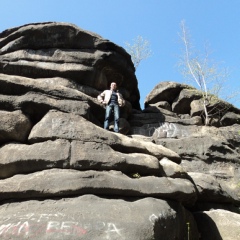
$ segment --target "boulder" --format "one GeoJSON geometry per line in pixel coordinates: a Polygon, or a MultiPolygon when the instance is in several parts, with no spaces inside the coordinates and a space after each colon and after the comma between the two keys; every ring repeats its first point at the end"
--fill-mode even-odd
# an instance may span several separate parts
{"type": "Polygon", "coordinates": [[[182,166],[171,161],[165,157],[166,158],[164,158],[160,160],[160,164],[162,168],[163,174],[163,176],[165,176],[173,178],[184,178],[188,179],[189,177],[187,173],[184,170],[182,166]]]}
{"type": "Polygon", "coordinates": [[[195,116],[199,116],[203,114],[204,112],[204,108],[202,99],[199,99],[191,101],[190,106],[190,114],[192,117],[195,116]]]}
{"type": "Polygon", "coordinates": [[[34,126],[28,138],[30,143],[34,143],[49,140],[53,140],[57,138],[72,140],[79,140],[84,142],[88,142],[105,143],[112,147],[114,150],[123,152],[128,153],[142,153],[149,154],[158,158],[159,159],[166,157],[173,161],[180,162],[180,157],[174,152],[162,146],[158,145],[148,142],[143,142],[137,141],[121,134],[111,132],[103,129],[97,126],[78,115],[65,113],[53,110],[48,112],[41,120],[39,123],[34,126]]]}
{"type": "Polygon", "coordinates": [[[236,213],[233,213],[225,210],[217,209],[219,210],[214,210],[199,212],[194,213],[194,217],[196,220],[201,238],[202,239],[211,239],[222,240],[220,239],[229,240],[234,240],[239,239],[240,235],[240,230],[239,226],[240,220],[240,215],[236,213]]]}
{"type": "Polygon", "coordinates": [[[22,142],[26,141],[27,138],[30,131],[32,127],[32,124],[29,118],[19,110],[11,112],[7,111],[0,111],[1,118],[0,119],[0,143],[5,143],[11,141],[15,141],[22,142]]]}
{"type": "Polygon", "coordinates": [[[166,101],[171,104],[173,104],[172,103],[176,97],[185,86],[186,88],[186,85],[181,84],[169,81],[164,81],[166,82],[161,82],[157,85],[154,88],[147,96],[145,99],[145,108],[150,104],[154,104],[159,102],[162,101],[166,101]]]}
{"type": "Polygon", "coordinates": [[[92,120],[92,116],[90,112],[90,107],[88,103],[84,101],[77,101],[69,100],[57,99],[53,97],[46,95],[34,93],[30,92],[26,94],[16,98],[16,102],[13,104],[18,106],[23,111],[30,116],[30,117],[34,124],[40,120],[49,110],[54,109],[59,110],[65,112],[74,113],[82,116],[89,120],[92,120]]]}
{"type": "MultiPolygon", "coordinates": [[[[239,124],[240,122],[240,110],[236,108],[232,105],[229,103],[217,98],[213,96],[211,97],[213,98],[210,103],[206,105],[206,108],[208,112],[210,120],[208,125],[220,127],[221,126],[230,126],[234,124],[239,124]]],[[[195,100],[191,102],[191,116],[196,116],[203,115],[204,117],[204,107],[203,102],[200,98],[199,100],[195,100]]]]}
{"type": "Polygon", "coordinates": [[[81,29],[72,24],[51,22],[39,23],[22,26],[0,33],[0,72],[9,75],[16,75],[31,78],[55,78],[57,77],[69,79],[78,84],[94,88],[100,91],[107,89],[112,81],[117,82],[126,99],[130,101],[135,108],[140,109],[139,100],[140,96],[138,90],[136,77],[134,72],[135,70],[129,54],[124,49],[94,33],[81,29]]]}
{"type": "Polygon", "coordinates": [[[198,91],[195,89],[183,89],[179,94],[175,100],[173,101],[172,106],[172,111],[177,113],[178,114],[190,114],[190,107],[191,103],[193,100],[197,100],[201,98],[202,96],[202,94],[198,91]]]}
{"type": "Polygon", "coordinates": [[[7,239],[133,239],[211,239],[238,239],[238,220],[233,213],[239,213],[240,199],[239,179],[240,159],[239,109],[209,94],[207,109],[210,115],[210,126],[203,126],[204,114],[199,92],[191,86],[173,82],[163,82],[158,84],[146,98],[145,109],[141,110],[139,102],[140,97],[134,66],[129,55],[123,48],[100,36],[68,23],[47,22],[30,24],[6,30],[0,34],[0,113],[1,117],[0,142],[0,239],[7,239]],[[109,89],[110,82],[115,82],[127,103],[120,110],[120,133],[112,132],[113,122],[111,122],[109,131],[103,129],[105,107],[97,101],[97,96],[104,90],[109,89]],[[228,219],[228,223],[223,226],[220,218],[228,219]]]}
{"type": "Polygon", "coordinates": [[[221,118],[220,123],[221,121],[221,125],[225,126],[229,126],[235,124],[240,124],[240,114],[237,114],[233,112],[228,112],[221,118]]]}
{"type": "Polygon", "coordinates": [[[158,142],[158,139],[167,138],[175,138],[182,139],[180,138],[191,136],[196,130],[197,126],[189,126],[176,123],[173,123],[165,122],[155,129],[152,135],[152,139],[153,138],[155,142],[158,142]]]}
{"type": "Polygon", "coordinates": [[[206,136],[188,136],[184,138],[184,142],[182,139],[160,139],[156,142],[176,152],[178,152],[181,157],[186,160],[200,160],[204,161],[208,163],[213,163],[213,161],[229,161],[239,163],[239,158],[238,160],[239,155],[237,151],[235,150],[233,146],[229,145],[226,139],[219,138],[211,136],[204,135],[206,136]]]}
{"type": "Polygon", "coordinates": [[[153,140],[158,144],[160,144],[178,153],[182,157],[181,165],[185,170],[187,172],[195,172],[207,174],[216,177],[222,188],[225,193],[231,196],[233,202],[240,202],[239,195],[240,191],[238,185],[240,176],[238,171],[239,167],[240,151],[239,152],[240,141],[239,128],[237,124],[232,126],[219,128],[212,127],[200,126],[195,131],[189,132],[187,137],[177,139],[165,138],[167,139],[160,138],[153,140]]]}
{"type": "Polygon", "coordinates": [[[0,148],[0,154],[1,158],[0,167],[0,178],[7,178],[12,176],[16,174],[22,174],[29,173],[46,169],[57,168],[69,168],[70,160],[69,162],[70,154],[70,145],[69,141],[59,139],[54,141],[48,141],[34,144],[30,145],[13,143],[7,144],[0,148]]]}
{"type": "Polygon", "coordinates": [[[39,201],[33,200],[17,203],[3,204],[0,209],[0,236],[2,240],[9,239],[49,239],[53,240],[62,239],[76,240],[74,239],[96,239],[100,240],[109,239],[126,239],[131,240],[142,239],[146,240],[157,239],[163,239],[167,240],[178,239],[185,239],[188,235],[186,222],[191,223],[191,230],[189,235],[193,240],[198,239],[198,230],[192,214],[182,207],[179,203],[172,201],[168,201],[152,198],[126,200],[122,199],[110,199],[102,198],[92,195],[86,195],[74,198],[67,198],[56,200],[49,200],[39,201]],[[125,217],[116,217],[120,214],[125,217]]]}
{"type": "MultiPolygon", "coordinates": [[[[99,122],[103,122],[105,111],[103,107],[97,101],[96,97],[100,92],[96,90],[92,97],[79,90],[83,88],[77,88],[70,80],[62,78],[47,78],[35,79],[18,76],[12,76],[4,74],[0,74],[0,85],[3,89],[3,95],[0,95],[0,109],[9,109],[9,104],[13,110],[20,109],[29,115],[34,122],[39,121],[48,110],[53,109],[57,109],[66,112],[72,112],[81,115],[100,126],[99,122]],[[10,98],[6,96],[13,93],[15,96],[10,98]]],[[[131,105],[129,102],[125,107],[121,109],[121,117],[127,118],[131,112],[131,105]]],[[[90,95],[90,90],[86,91],[90,95]]],[[[86,88],[90,89],[90,87],[86,88]]]]}
{"type": "Polygon", "coordinates": [[[157,105],[159,104],[150,104],[149,106],[142,110],[143,111],[136,114],[147,113],[160,113],[164,115],[170,116],[175,118],[179,118],[177,114],[168,109],[165,109],[159,106],[157,105]]]}
{"type": "Polygon", "coordinates": [[[208,174],[199,173],[193,172],[188,172],[188,174],[191,178],[196,186],[198,195],[198,201],[216,202],[220,203],[221,202],[231,202],[231,197],[225,192],[223,190],[221,186],[215,177],[208,174]]]}
{"type": "Polygon", "coordinates": [[[149,176],[133,179],[117,171],[101,172],[92,170],[83,172],[75,170],[57,169],[51,169],[24,175],[16,175],[10,178],[0,180],[0,200],[19,199],[17,200],[33,198],[48,198],[74,196],[86,194],[93,194],[101,196],[108,195],[108,196],[129,197],[152,197],[168,199],[172,199],[187,205],[193,205],[197,198],[196,192],[193,184],[188,179],[174,179],[170,178],[149,176]]]}
{"type": "Polygon", "coordinates": [[[202,119],[198,116],[188,119],[182,119],[169,116],[158,113],[147,113],[149,114],[143,113],[145,114],[133,114],[129,122],[131,125],[130,134],[139,135],[143,135],[149,137],[153,137],[153,139],[163,138],[182,137],[188,136],[191,132],[198,127],[192,125],[202,125],[202,119]]]}
{"type": "Polygon", "coordinates": [[[81,170],[95,170],[99,171],[108,170],[117,170],[127,174],[137,173],[141,176],[146,175],[152,175],[161,176],[161,168],[159,164],[159,160],[155,157],[147,154],[137,153],[130,153],[126,154],[119,152],[113,150],[109,145],[102,143],[90,142],[76,141],[72,141],[71,146],[71,154],[70,167],[74,169],[81,170]]]}
{"type": "MultiPolygon", "coordinates": [[[[179,116],[180,119],[185,119],[181,116],[186,114],[192,117],[197,117],[205,118],[204,108],[204,104],[202,98],[202,93],[195,88],[189,85],[182,84],[171,82],[160,82],[145,99],[145,108],[142,112],[158,112],[159,108],[164,108],[170,110],[179,116]]],[[[222,126],[227,126],[232,125],[239,122],[239,118],[240,110],[229,103],[220,99],[215,96],[210,94],[206,102],[206,106],[209,116],[209,125],[218,127],[222,126]],[[221,117],[224,122],[220,122],[221,117]],[[227,113],[226,117],[223,116],[227,113]],[[230,112],[232,113],[230,118],[230,112]]],[[[163,115],[165,116],[165,112],[163,115]]],[[[203,123],[199,123],[202,125],[203,123]]]]}

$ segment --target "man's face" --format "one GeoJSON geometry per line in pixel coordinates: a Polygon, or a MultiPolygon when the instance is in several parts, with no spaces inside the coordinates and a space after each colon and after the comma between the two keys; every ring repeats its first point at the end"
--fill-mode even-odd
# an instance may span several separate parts
{"type": "Polygon", "coordinates": [[[117,86],[116,83],[112,82],[114,83],[111,83],[110,88],[112,90],[116,90],[117,86]]]}

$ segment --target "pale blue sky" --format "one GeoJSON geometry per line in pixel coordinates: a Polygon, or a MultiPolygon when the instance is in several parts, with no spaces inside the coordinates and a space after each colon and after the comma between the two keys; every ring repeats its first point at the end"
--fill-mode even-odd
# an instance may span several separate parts
{"type": "MultiPolygon", "coordinates": [[[[190,30],[195,46],[201,50],[206,40],[210,45],[212,52],[211,58],[220,63],[221,67],[228,67],[231,73],[227,85],[233,89],[240,88],[240,16],[239,12],[240,6],[240,0],[67,0],[43,0],[39,1],[35,0],[0,0],[1,5],[0,26],[0,32],[6,29],[34,22],[55,21],[72,23],[86,30],[92,31],[113,42],[123,47],[126,42],[130,42],[139,35],[146,39],[150,42],[153,55],[146,60],[141,62],[136,72],[141,98],[140,102],[142,106],[145,98],[150,91],[161,81],[171,81],[182,82],[184,81],[177,67],[178,57],[181,53],[181,46],[178,34],[180,30],[179,24],[182,19],[185,19],[187,25],[190,30]]],[[[240,108],[240,101],[233,103],[240,108]]]]}

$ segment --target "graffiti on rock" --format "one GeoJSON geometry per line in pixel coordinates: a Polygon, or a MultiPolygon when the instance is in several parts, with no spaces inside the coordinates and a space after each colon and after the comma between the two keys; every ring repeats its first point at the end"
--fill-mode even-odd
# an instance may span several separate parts
{"type": "Polygon", "coordinates": [[[65,221],[61,220],[56,220],[56,218],[68,218],[63,214],[36,214],[32,213],[21,216],[16,216],[16,213],[12,216],[7,216],[0,218],[1,225],[0,226],[0,236],[3,240],[5,236],[8,240],[10,236],[21,237],[23,238],[28,237],[35,237],[41,235],[69,235],[79,237],[84,235],[91,231],[98,231],[105,235],[106,239],[112,239],[113,235],[121,236],[122,229],[117,228],[115,223],[99,221],[93,222],[65,221]],[[18,219],[18,221],[15,220],[18,219]]]}
{"type": "Polygon", "coordinates": [[[155,128],[154,135],[158,138],[166,137],[168,138],[183,137],[187,137],[188,135],[187,131],[182,127],[181,127],[178,125],[173,123],[163,122],[165,123],[160,123],[160,126],[157,128],[155,128]]]}
{"type": "Polygon", "coordinates": [[[153,136],[156,138],[171,138],[186,137],[190,135],[189,131],[187,129],[184,125],[177,124],[175,123],[164,122],[160,122],[157,124],[147,124],[142,127],[138,127],[132,128],[132,134],[138,134],[150,137],[153,136]]]}

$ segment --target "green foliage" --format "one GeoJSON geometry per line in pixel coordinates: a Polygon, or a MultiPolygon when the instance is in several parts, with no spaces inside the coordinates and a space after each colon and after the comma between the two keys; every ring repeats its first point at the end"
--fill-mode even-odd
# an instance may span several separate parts
{"type": "Polygon", "coordinates": [[[130,176],[133,178],[140,178],[142,176],[138,173],[132,173],[130,176]]]}

